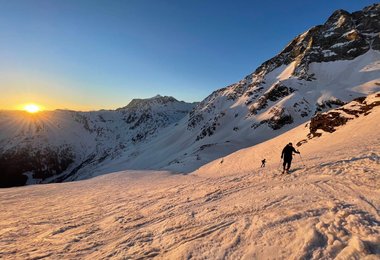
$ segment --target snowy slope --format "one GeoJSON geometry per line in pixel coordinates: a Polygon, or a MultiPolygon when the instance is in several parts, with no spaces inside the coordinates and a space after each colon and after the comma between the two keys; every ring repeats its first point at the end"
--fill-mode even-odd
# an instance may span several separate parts
{"type": "MultiPolygon", "coordinates": [[[[243,172],[248,172],[259,167],[262,159],[266,159],[269,164],[281,169],[280,160],[281,152],[285,145],[292,141],[295,147],[301,151],[301,156],[295,155],[295,164],[299,169],[305,163],[309,171],[310,162],[315,160],[319,161],[323,158],[330,160],[333,155],[333,151],[341,155],[345,150],[349,150],[353,153],[352,160],[355,161],[356,155],[355,149],[363,147],[371,147],[370,143],[380,139],[378,127],[380,108],[380,91],[363,99],[357,99],[343,106],[315,116],[312,120],[289,131],[277,137],[249,148],[243,149],[205,165],[193,173],[197,174],[217,177],[221,175],[225,175],[243,172]],[[303,156],[305,160],[302,161],[303,156]]],[[[373,149],[368,149],[366,158],[372,159],[376,162],[380,162],[378,156],[373,149]]]]}
{"type": "Polygon", "coordinates": [[[69,259],[137,259],[144,258],[171,259],[379,259],[380,255],[380,137],[378,133],[378,123],[380,119],[380,94],[349,103],[343,109],[331,111],[353,119],[338,127],[332,133],[316,130],[323,135],[307,138],[311,130],[309,126],[302,125],[273,139],[250,148],[244,149],[211,163],[188,175],[177,175],[164,172],[133,172],[129,171],[110,174],[83,181],[57,184],[38,185],[0,190],[0,259],[64,258],[69,259]],[[307,142],[299,147],[306,166],[296,156],[293,167],[297,170],[290,175],[279,175],[279,162],[281,150],[288,141],[295,143],[306,138],[307,142]],[[258,167],[263,156],[269,161],[265,170],[258,167]]]}

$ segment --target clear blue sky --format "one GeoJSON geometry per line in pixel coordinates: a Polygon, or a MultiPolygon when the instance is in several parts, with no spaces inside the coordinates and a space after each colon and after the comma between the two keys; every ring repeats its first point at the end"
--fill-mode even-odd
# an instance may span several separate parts
{"type": "Polygon", "coordinates": [[[313,26],[324,23],[334,10],[343,9],[353,12],[377,1],[349,1],[345,0],[315,1],[296,0],[282,1],[268,0],[264,1],[182,0],[129,0],[119,1],[49,0],[45,1],[33,0],[0,0],[0,105],[0,109],[14,108],[17,103],[36,102],[50,109],[58,108],[85,109],[115,108],[126,105],[131,99],[150,97],[157,94],[174,96],[178,99],[188,101],[200,101],[213,91],[237,81],[253,71],[263,62],[280,52],[285,45],[297,35],[313,26]]]}

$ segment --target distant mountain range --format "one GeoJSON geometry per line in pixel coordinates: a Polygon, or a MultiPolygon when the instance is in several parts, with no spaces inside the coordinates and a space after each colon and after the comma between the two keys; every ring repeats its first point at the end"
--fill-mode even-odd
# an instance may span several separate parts
{"type": "Polygon", "coordinates": [[[1,186],[21,185],[26,181],[27,183],[52,182],[63,181],[70,177],[79,175],[82,169],[99,164],[105,160],[111,160],[121,155],[127,150],[133,150],[136,144],[147,142],[151,139],[156,137],[159,130],[175,123],[188,114],[196,104],[191,104],[179,101],[171,97],[163,97],[159,95],[150,99],[134,99],[125,107],[114,110],[106,110],[90,112],[80,112],[64,110],[47,111],[32,115],[19,111],[0,111],[0,122],[1,126],[0,135],[0,173],[1,186]]]}
{"type": "Polygon", "coordinates": [[[339,107],[356,98],[368,95],[380,90],[380,4],[375,4],[360,11],[351,13],[341,10],[334,12],[323,25],[316,26],[296,37],[276,56],[265,62],[254,71],[239,82],[213,92],[200,103],[185,103],[170,97],[157,96],[150,99],[135,99],[125,107],[115,110],[106,110],[91,112],[80,112],[60,110],[40,113],[32,116],[23,112],[7,111],[0,112],[0,183],[1,187],[38,183],[59,182],[83,179],[102,174],[125,169],[163,169],[182,172],[190,172],[210,161],[228,154],[239,149],[265,141],[281,134],[309,120],[320,112],[339,107]]]}

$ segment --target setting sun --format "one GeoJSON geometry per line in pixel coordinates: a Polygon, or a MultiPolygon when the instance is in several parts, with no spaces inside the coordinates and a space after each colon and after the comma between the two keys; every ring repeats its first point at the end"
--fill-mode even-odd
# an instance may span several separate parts
{"type": "Polygon", "coordinates": [[[28,104],[24,106],[23,109],[24,110],[27,112],[32,113],[36,113],[40,111],[41,111],[41,109],[38,105],[34,104],[28,104]]]}

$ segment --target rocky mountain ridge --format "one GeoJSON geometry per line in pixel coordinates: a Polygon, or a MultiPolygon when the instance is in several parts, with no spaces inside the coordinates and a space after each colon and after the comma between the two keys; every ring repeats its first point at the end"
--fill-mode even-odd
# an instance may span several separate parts
{"type": "MultiPolygon", "coordinates": [[[[198,111],[210,111],[216,102],[216,98],[226,97],[227,101],[235,101],[239,99],[244,102],[250,111],[249,116],[257,114],[259,110],[265,109],[270,101],[274,102],[289,95],[308,82],[302,81],[316,81],[315,73],[309,68],[310,64],[346,60],[352,60],[372,50],[380,51],[380,4],[375,4],[365,8],[361,11],[350,13],[343,10],[337,10],[329,17],[325,24],[316,26],[296,37],[277,55],[271,59],[265,62],[252,73],[237,83],[227,87],[218,90],[213,93],[198,106],[198,111]],[[273,78],[269,79],[268,74],[282,66],[288,66],[287,75],[281,76],[273,80],[273,78]],[[299,84],[294,84],[289,80],[297,80],[299,84]]],[[[323,105],[321,101],[319,104],[310,104],[311,106],[316,105],[316,109],[312,110],[304,103],[308,102],[304,100],[305,101],[297,104],[298,107],[304,105],[300,115],[305,116],[319,112],[318,105],[323,105]]],[[[195,112],[188,123],[193,126],[202,116],[195,112]]],[[[284,111],[280,111],[276,109],[272,113],[281,120],[284,118],[276,116],[279,114],[289,117],[284,111]]],[[[335,98],[331,98],[330,102],[338,101],[337,105],[342,105],[344,101],[339,101],[335,98]]],[[[290,119],[285,121],[291,123],[290,119]]]]}

